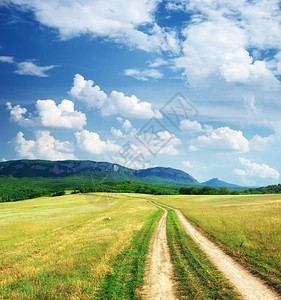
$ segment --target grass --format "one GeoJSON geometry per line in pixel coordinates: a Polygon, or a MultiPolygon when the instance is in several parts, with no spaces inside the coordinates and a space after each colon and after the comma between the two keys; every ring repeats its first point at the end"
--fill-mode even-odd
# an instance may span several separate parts
{"type": "Polygon", "coordinates": [[[238,295],[230,285],[223,277],[222,275],[210,261],[205,254],[183,229],[176,216],[173,210],[169,210],[167,220],[167,233],[168,243],[170,250],[171,258],[174,265],[177,284],[177,294],[180,299],[240,299],[238,295]]]}
{"type": "Polygon", "coordinates": [[[100,285],[100,288],[95,295],[95,299],[142,299],[140,292],[141,288],[143,285],[143,279],[146,259],[149,247],[149,242],[159,219],[162,214],[162,210],[159,210],[147,220],[143,227],[135,236],[130,246],[114,259],[112,266],[105,279],[100,285]]]}
{"type": "Polygon", "coordinates": [[[281,293],[281,217],[281,200],[280,195],[273,195],[215,196],[202,196],[155,196],[155,199],[161,203],[180,209],[189,220],[208,235],[211,239],[232,256],[246,266],[252,273],[256,274],[281,293]]]}
{"type": "Polygon", "coordinates": [[[114,194],[101,194],[67,195],[59,197],[48,197],[12,203],[1,203],[0,228],[0,298],[5,299],[87,299],[92,298],[108,272],[114,268],[113,263],[115,258],[120,257],[125,249],[129,249],[132,242],[147,220],[153,218],[158,209],[148,204],[139,194],[136,199],[134,195],[114,194]],[[112,221],[104,221],[107,216],[111,217],[112,221]]]}

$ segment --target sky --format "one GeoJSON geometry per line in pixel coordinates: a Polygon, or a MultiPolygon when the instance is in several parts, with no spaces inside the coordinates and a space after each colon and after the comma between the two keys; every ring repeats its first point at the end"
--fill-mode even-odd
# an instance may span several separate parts
{"type": "Polygon", "coordinates": [[[78,160],[108,161],[136,169],[158,166],[177,168],[187,172],[201,182],[216,177],[225,181],[245,186],[261,186],[279,183],[281,170],[281,100],[281,2],[274,0],[195,0],[191,1],[127,0],[0,0],[0,157],[2,161],[18,159],[78,160]]]}

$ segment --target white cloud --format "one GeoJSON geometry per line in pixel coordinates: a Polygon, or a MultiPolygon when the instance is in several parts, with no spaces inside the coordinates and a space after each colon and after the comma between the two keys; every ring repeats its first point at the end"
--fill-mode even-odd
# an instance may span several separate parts
{"type": "Polygon", "coordinates": [[[3,156],[1,160],[2,162],[6,162],[7,161],[3,156]]]}
{"type": "Polygon", "coordinates": [[[20,75],[28,75],[40,77],[48,77],[48,74],[46,74],[47,71],[59,66],[54,65],[46,66],[39,66],[32,62],[33,61],[16,62],[12,56],[0,56],[0,62],[4,62],[13,64],[16,66],[16,70],[14,72],[20,75]]]}
{"type": "Polygon", "coordinates": [[[156,58],[156,59],[150,62],[149,62],[148,66],[151,68],[156,68],[160,66],[167,65],[171,64],[167,61],[161,58],[156,58]]]}
{"type": "Polygon", "coordinates": [[[124,0],[105,1],[99,0],[95,1],[87,0],[79,1],[71,0],[67,1],[53,0],[47,2],[44,0],[8,0],[3,3],[8,5],[13,3],[18,5],[20,9],[30,10],[34,12],[35,18],[43,25],[57,29],[59,32],[61,39],[67,39],[84,34],[89,34],[93,37],[102,37],[111,39],[117,42],[147,51],[157,50],[158,51],[162,49],[175,52],[179,51],[177,36],[174,30],[170,29],[162,29],[155,23],[154,14],[159,0],[147,0],[143,1],[135,0],[128,1],[124,0]],[[145,31],[140,29],[141,26],[145,26],[145,31]]]}
{"type": "Polygon", "coordinates": [[[227,54],[235,52],[240,48],[244,47],[246,43],[246,37],[244,31],[227,20],[213,21],[214,22],[207,21],[199,23],[194,23],[188,26],[183,32],[185,39],[182,44],[183,50],[183,56],[174,59],[176,69],[184,69],[183,75],[186,77],[190,85],[195,86],[203,84],[209,84],[213,77],[216,79],[216,75],[226,59],[227,54]]]}
{"type": "Polygon", "coordinates": [[[278,171],[264,163],[260,164],[252,162],[249,160],[239,156],[239,160],[241,164],[246,168],[244,169],[235,169],[233,170],[234,174],[241,176],[252,177],[257,176],[255,177],[264,178],[269,178],[278,179],[280,175],[278,171]]]}
{"type": "Polygon", "coordinates": [[[23,158],[34,159],[59,160],[76,159],[73,153],[73,146],[70,142],[66,141],[62,142],[58,140],[51,136],[49,131],[36,131],[36,140],[26,140],[21,130],[17,135],[12,142],[19,157],[23,158]]]}
{"type": "Polygon", "coordinates": [[[259,111],[259,109],[256,104],[255,97],[255,96],[251,94],[246,94],[248,95],[243,95],[244,102],[244,106],[245,106],[250,116],[251,115],[257,115],[259,111]]]}
{"type": "Polygon", "coordinates": [[[56,105],[55,101],[51,100],[38,100],[36,104],[37,111],[39,115],[38,119],[40,124],[45,127],[58,128],[76,129],[81,130],[86,124],[86,118],[85,114],[74,110],[74,104],[72,101],[64,99],[59,105],[56,105]]]}
{"type": "Polygon", "coordinates": [[[94,82],[91,80],[85,80],[84,77],[79,74],[76,74],[74,78],[73,87],[71,88],[70,95],[85,103],[90,107],[92,107],[101,108],[107,99],[107,95],[101,90],[100,91],[100,87],[96,85],[94,87],[94,82]]]}
{"type": "Polygon", "coordinates": [[[76,132],[75,134],[75,138],[76,136],[77,143],[81,149],[93,154],[104,154],[110,152],[115,152],[119,150],[120,146],[117,145],[113,142],[109,140],[105,141],[102,141],[97,133],[88,131],[89,130],[82,130],[84,131],[76,132]]]}
{"type": "Polygon", "coordinates": [[[11,56],[0,56],[0,62],[13,63],[14,63],[14,58],[11,56]]]}
{"type": "Polygon", "coordinates": [[[46,71],[50,70],[58,66],[54,65],[46,66],[42,66],[44,67],[39,66],[34,63],[29,61],[27,61],[23,62],[17,63],[17,68],[14,72],[20,75],[28,75],[40,77],[48,77],[48,75],[46,73],[46,71]]]}
{"type": "Polygon", "coordinates": [[[130,96],[125,96],[122,92],[112,91],[109,97],[97,86],[93,86],[94,82],[91,80],[85,80],[83,76],[76,74],[74,80],[74,84],[70,92],[71,95],[81,101],[87,103],[90,107],[94,107],[98,108],[103,116],[108,116],[116,114],[120,114],[126,117],[141,118],[149,118],[153,117],[160,118],[162,117],[161,112],[152,110],[152,104],[148,102],[142,102],[134,95],[130,96]]]}
{"type": "Polygon", "coordinates": [[[263,137],[259,135],[256,135],[249,141],[250,145],[250,149],[252,150],[263,151],[268,145],[273,143],[276,139],[275,135],[271,135],[266,137],[263,137]]]}
{"type": "Polygon", "coordinates": [[[239,49],[234,53],[227,54],[225,58],[225,62],[219,68],[220,74],[224,77],[227,82],[242,83],[257,82],[267,87],[267,88],[277,86],[279,81],[275,78],[273,73],[267,67],[264,61],[257,60],[253,63],[253,59],[245,49],[239,49]]]}
{"type": "Polygon", "coordinates": [[[183,131],[191,134],[194,133],[202,132],[203,131],[202,127],[200,123],[196,121],[192,121],[188,119],[187,119],[180,121],[180,125],[179,129],[183,131]]]}
{"type": "Polygon", "coordinates": [[[139,135],[139,140],[144,141],[144,145],[140,145],[141,152],[145,155],[151,155],[151,153],[164,154],[171,155],[173,156],[178,154],[179,152],[175,147],[181,144],[181,141],[175,135],[170,132],[166,130],[164,131],[159,131],[155,133],[147,132],[141,135],[139,135]]]}
{"type": "Polygon", "coordinates": [[[111,133],[116,137],[122,137],[123,135],[122,131],[120,129],[116,129],[113,127],[111,127],[111,133]]]}
{"type": "Polygon", "coordinates": [[[7,107],[10,111],[10,121],[16,123],[21,126],[34,126],[32,127],[41,126],[51,128],[59,128],[74,129],[81,130],[86,123],[86,118],[85,114],[74,110],[74,104],[72,101],[64,99],[58,106],[53,100],[38,100],[36,104],[36,111],[38,116],[31,117],[27,118],[23,116],[27,113],[27,108],[23,108],[19,105],[12,107],[11,103],[9,102],[6,103],[7,107]]]}
{"type": "Polygon", "coordinates": [[[150,161],[145,158],[144,156],[142,147],[139,147],[133,144],[127,143],[126,145],[121,148],[120,149],[114,156],[110,157],[111,161],[118,164],[134,169],[143,169],[148,167],[150,161]]]}
{"type": "Polygon", "coordinates": [[[125,96],[122,92],[112,91],[110,96],[108,98],[106,105],[103,106],[101,112],[103,116],[109,116],[118,113],[126,117],[139,118],[153,118],[151,117],[162,118],[161,112],[152,110],[152,104],[148,102],[141,102],[135,95],[129,96],[125,96]]]}
{"type": "Polygon", "coordinates": [[[133,128],[131,122],[129,120],[125,120],[122,126],[123,128],[126,132],[131,131],[129,130],[133,128]]]}
{"type": "Polygon", "coordinates": [[[189,151],[193,152],[198,151],[198,148],[193,145],[190,145],[188,148],[189,151]]]}
{"type": "Polygon", "coordinates": [[[206,135],[202,135],[198,137],[192,141],[193,145],[197,148],[208,148],[208,150],[219,150],[224,151],[222,150],[241,152],[249,152],[249,143],[247,139],[243,135],[242,131],[233,130],[226,126],[225,127],[221,127],[213,130],[206,133],[206,135]]]}
{"type": "Polygon", "coordinates": [[[141,70],[137,69],[127,69],[124,71],[124,75],[133,77],[138,80],[146,81],[150,79],[159,79],[163,77],[163,74],[157,70],[155,69],[145,69],[141,70]]]}
{"type": "Polygon", "coordinates": [[[275,78],[273,70],[278,70],[277,58],[268,65],[266,57],[260,61],[255,53],[255,59],[248,53],[254,49],[265,50],[280,49],[281,21],[280,9],[276,0],[248,1],[242,0],[238,2],[226,1],[203,0],[201,1],[185,1],[180,4],[176,3],[167,6],[173,10],[183,10],[191,14],[192,21],[187,24],[186,28],[182,32],[185,39],[182,43],[182,55],[174,60],[176,68],[184,70],[183,74],[191,86],[210,85],[223,79],[228,83],[253,84],[267,88],[279,85],[277,78],[275,78]]]}
{"type": "Polygon", "coordinates": [[[10,121],[13,122],[17,123],[21,126],[33,125],[32,124],[32,120],[29,119],[24,117],[23,114],[24,116],[27,112],[27,108],[23,108],[19,105],[17,105],[13,107],[12,106],[10,102],[7,102],[6,105],[8,110],[10,110],[10,121]]]}

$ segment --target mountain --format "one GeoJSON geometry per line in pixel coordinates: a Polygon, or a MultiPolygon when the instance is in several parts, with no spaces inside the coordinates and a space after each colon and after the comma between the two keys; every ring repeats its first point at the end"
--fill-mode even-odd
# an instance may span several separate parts
{"type": "Polygon", "coordinates": [[[94,182],[112,181],[129,180],[155,184],[175,186],[182,186],[199,185],[200,183],[189,174],[177,169],[160,167],[137,170],[132,169],[116,164],[106,162],[82,161],[75,160],[59,161],[31,160],[14,160],[0,163],[0,176],[12,176],[17,178],[30,177],[61,178],[65,177],[90,179],[94,182]]]}
{"type": "Polygon", "coordinates": [[[237,188],[241,186],[233,184],[223,181],[222,181],[217,178],[212,178],[214,179],[211,179],[207,181],[201,183],[201,185],[207,186],[220,187],[230,187],[234,188],[237,187],[237,188]]]}

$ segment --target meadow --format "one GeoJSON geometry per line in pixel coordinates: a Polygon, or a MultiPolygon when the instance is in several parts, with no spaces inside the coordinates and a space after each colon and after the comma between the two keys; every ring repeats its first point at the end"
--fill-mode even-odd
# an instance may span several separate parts
{"type": "Polygon", "coordinates": [[[209,195],[188,195],[184,196],[178,195],[176,196],[154,196],[155,201],[180,209],[189,220],[206,234],[230,255],[243,264],[253,273],[256,274],[281,293],[281,205],[281,195],[217,195],[213,196],[209,195]]]}
{"type": "MultiPolygon", "coordinates": [[[[280,292],[281,280],[281,217],[281,201],[279,195],[149,195],[128,193],[89,193],[85,194],[69,194],[58,197],[45,197],[15,202],[0,203],[0,299],[142,299],[141,293],[145,264],[151,238],[162,212],[146,200],[153,200],[180,209],[189,220],[227,252],[280,292]],[[110,216],[111,221],[104,220],[110,216]]],[[[167,225],[168,242],[172,261],[174,265],[178,296],[182,298],[197,299],[235,299],[240,298],[205,255],[183,230],[173,212],[169,210],[167,225]]]]}
{"type": "Polygon", "coordinates": [[[144,230],[151,233],[150,226],[157,222],[158,209],[148,203],[141,197],[136,198],[122,194],[83,194],[67,195],[59,197],[47,197],[11,203],[0,203],[1,212],[0,219],[0,283],[0,298],[7,299],[30,299],[34,298],[55,299],[89,299],[94,295],[113,266],[113,261],[120,261],[125,250],[130,249],[133,239],[144,230]],[[111,217],[111,221],[106,221],[105,217],[111,217]]]}

